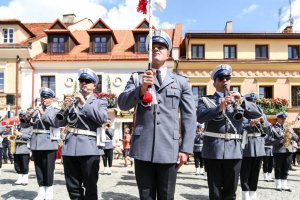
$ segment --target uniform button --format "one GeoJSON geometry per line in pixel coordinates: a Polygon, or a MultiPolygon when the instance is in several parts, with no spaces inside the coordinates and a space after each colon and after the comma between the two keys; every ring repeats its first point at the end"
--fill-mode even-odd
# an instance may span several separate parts
{"type": "Polygon", "coordinates": [[[158,116],[160,113],[161,112],[157,112],[158,116]]]}
{"type": "Polygon", "coordinates": [[[158,100],[158,104],[162,103],[161,102],[161,100],[158,100]]]}
{"type": "Polygon", "coordinates": [[[157,125],[161,124],[159,123],[161,122],[157,122],[157,125]]]}

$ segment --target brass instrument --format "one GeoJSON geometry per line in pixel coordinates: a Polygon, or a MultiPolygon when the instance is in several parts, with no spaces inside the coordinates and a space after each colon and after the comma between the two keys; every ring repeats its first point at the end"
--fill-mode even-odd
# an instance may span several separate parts
{"type": "Polygon", "coordinates": [[[283,146],[288,150],[290,149],[288,148],[292,145],[291,144],[293,137],[293,132],[291,127],[286,125],[284,129],[283,138],[284,139],[283,146]]]}
{"type": "Polygon", "coordinates": [[[255,125],[261,134],[262,137],[266,136],[268,131],[263,117],[260,117],[258,122],[255,124],[257,125],[255,125]]]}
{"type": "Polygon", "coordinates": [[[56,118],[60,121],[64,121],[68,115],[70,111],[70,110],[74,104],[77,100],[74,98],[77,94],[82,92],[83,91],[85,90],[83,89],[82,88],[79,92],[75,92],[74,90],[73,94],[66,94],[64,95],[64,99],[68,98],[66,97],[71,97],[72,99],[72,101],[68,102],[66,105],[62,106],[61,110],[56,114],[56,118]]]}
{"type": "MultiPolygon", "coordinates": [[[[233,109],[234,113],[233,118],[235,119],[233,120],[239,121],[243,119],[244,113],[244,109],[241,107],[239,102],[238,101],[234,101],[232,104],[233,109]]],[[[227,84],[224,84],[224,91],[225,97],[228,96],[230,96],[229,91],[227,87],[227,84]]]]}
{"type": "Polygon", "coordinates": [[[74,95],[70,95],[70,94],[68,95],[64,95],[64,100],[67,97],[71,97],[72,99],[73,100],[69,102],[64,106],[62,106],[61,110],[56,114],[56,118],[60,121],[64,121],[69,113],[69,112],[76,100],[75,101],[74,95]]]}
{"type": "Polygon", "coordinates": [[[8,136],[7,138],[10,142],[10,152],[11,154],[15,154],[16,152],[16,138],[17,138],[15,130],[16,127],[14,125],[13,129],[14,127],[13,134],[8,136]]]}

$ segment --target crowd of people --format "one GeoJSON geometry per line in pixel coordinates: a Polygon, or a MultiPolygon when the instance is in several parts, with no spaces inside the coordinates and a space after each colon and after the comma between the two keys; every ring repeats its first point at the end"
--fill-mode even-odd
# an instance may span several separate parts
{"type": "MultiPolygon", "coordinates": [[[[126,126],[123,139],[115,138],[113,125],[107,114],[107,101],[96,96],[94,91],[99,80],[97,75],[93,70],[86,68],[80,70],[78,76],[80,92],[66,96],[60,109],[52,106],[55,93],[50,88],[42,87],[39,92],[41,100],[41,105],[19,113],[20,124],[12,127],[8,126],[1,132],[0,155],[5,165],[9,162],[13,164],[18,175],[15,184],[27,185],[30,158],[33,160],[39,189],[35,200],[54,199],[53,189],[55,161],[57,157],[58,149],[62,157],[66,186],[70,199],[86,199],[91,200],[98,199],[97,184],[99,176],[100,160],[102,156],[104,168],[103,174],[112,175],[112,165],[113,159],[123,158],[125,167],[134,166],[136,181],[139,192],[140,199],[145,200],[155,199],[164,200],[174,199],[177,174],[178,169],[187,162],[188,156],[194,154],[195,170],[195,176],[204,175],[207,179],[210,199],[236,199],[236,191],[240,180],[243,200],[255,200],[259,173],[263,162],[264,181],[273,181],[272,172],[274,167],[275,189],[281,191],[291,191],[287,183],[288,172],[293,164],[300,160],[299,150],[300,144],[299,138],[286,122],[287,113],[277,113],[277,124],[270,124],[262,110],[256,103],[257,97],[254,93],[247,94],[243,96],[238,92],[229,90],[232,71],[231,67],[225,64],[219,65],[212,72],[211,77],[216,93],[199,98],[199,104],[195,105],[191,88],[187,78],[176,73],[169,71],[166,63],[173,45],[167,33],[160,31],[155,31],[152,39],[153,44],[151,70],[133,73],[124,90],[118,97],[118,107],[123,110],[135,109],[133,131],[126,126]],[[10,136],[16,137],[8,140],[10,136]]],[[[0,171],[2,166],[2,160],[0,158],[0,171]]]]}

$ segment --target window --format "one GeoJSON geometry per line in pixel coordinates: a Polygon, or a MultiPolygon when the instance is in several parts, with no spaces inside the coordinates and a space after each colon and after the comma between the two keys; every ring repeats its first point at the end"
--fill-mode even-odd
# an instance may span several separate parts
{"type": "Polygon", "coordinates": [[[240,86],[230,86],[230,91],[234,91],[238,92],[242,91],[240,89],[240,86]]]}
{"type": "Polygon", "coordinates": [[[139,38],[138,47],[138,51],[141,53],[146,53],[146,36],[140,36],[139,38]]]}
{"type": "Polygon", "coordinates": [[[255,49],[256,51],[256,59],[267,59],[268,57],[268,46],[266,45],[256,45],[255,49]]]}
{"type": "Polygon", "coordinates": [[[94,48],[94,52],[97,53],[106,53],[107,51],[107,38],[102,36],[103,37],[95,37],[94,48]]]}
{"type": "Polygon", "coordinates": [[[0,92],[3,92],[4,90],[4,74],[2,71],[0,74],[0,92]]]}
{"type": "Polygon", "coordinates": [[[64,53],[65,51],[65,42],[64,44],[65,40],[64,37],[53,37],[52,42],[52,53],[64,53]]]}
{"type": "Polygon", "coordinates": [[[192,86],[192,90],[195,103],[196,107],[198,106],[198,101],[199,97],[201,97],[205,95],[206,95],[206,86],[192,86]]]}
{"type": "Polygon", "coordinates": [[[192,45],[192,58],[203,58],[201,59],[205,58],[204,45],[192,45]]]}
{"type": "Polygon", "coordinates": [[[98,79],[99,81],[96,87],[95,92],[102,92],[102,75],[98,75],[98,79]]]}
{"type": "Polygon", "coordinates": [[[299,46],[288,46],[288,59],[299,59],[299,46]]]}
{"type": "Polygon", "coordinates": [[[41,87],[46,87],[52,89],[55,93],[55,76],[42,76],[41,79],[41,87]]]}
{"type": "Polygon", "coordinates": [[[14,39],[13,41],[14,35],[14,29],[10,28],[4,28],[3,30],[2,28],[3,43],[14,43],[14,39]]]}
{"type": "Polygon", "coordinates": [[[259,98],[273,98],[273,87],[271,86],[260,86],[259,89],[259,98]]]}
{"type": "Polygon", "coordinates": [[[292,86],[291,91],[292,97],[291,95],[292,107],[300,107],[300,86],[292,86]]]}
{"type": "Polygon", "coordinates": [[[234,45],[228,45],[224,46],[224,59],[235,59],[237,58],[236,51],[236,46],[234,45]]]}

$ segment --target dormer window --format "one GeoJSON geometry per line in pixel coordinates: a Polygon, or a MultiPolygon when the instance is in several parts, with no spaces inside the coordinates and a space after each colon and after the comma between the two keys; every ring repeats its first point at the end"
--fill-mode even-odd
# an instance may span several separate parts
{"type": "Polygon", "coordinates": [[[4,28],[2,29],[3,43],[14,43],[14,39],[13,41],[14,35],[14,29],[10,28],[4,28]]]}
{"type": "Polygon", "coordinates": [[[145,53],[146,51],[146,36],[139,36],[138,49],[139,52],[141,53],[145,53]]]}
{"type": "Polygon", "coordinates": [[[106,53],[107,51],[107,38],[103,36],[96,36],[94,42],[94,52],[97,53],[106,53]]]}
{"type": "Polygon", "coordinates": [[[52,40],[52,53],[64,53],[65,51],[65,41],[64,37],[53,37],[52,40]]]}

